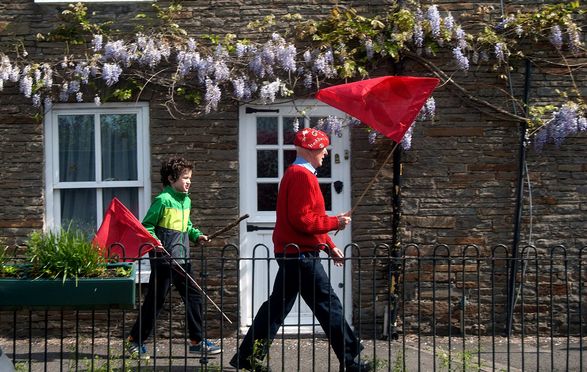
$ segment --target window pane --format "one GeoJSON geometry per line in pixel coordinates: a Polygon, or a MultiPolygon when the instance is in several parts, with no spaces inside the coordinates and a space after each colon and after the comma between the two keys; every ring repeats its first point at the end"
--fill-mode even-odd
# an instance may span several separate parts
{"type": "Polygon", "coordinates": [[[304,128],[304,117],[283,117],[283,144],[293,144],[294,138],[296,133],[294,131],[294,122],[297,120],[299,130],[304,128]]]}
{"type": "Polygon", "coordinates": [[[332,158],[330,150],[328,153],[329,154],[324,157],[322,166],[320,166],[317,170],[317,177],[320,178],[326,178],[331,177],[331,160],[332,158]]]}
{"type": "Polygon", "coordinates": [[[278,185],[277,183],[268,183],[264,184],[257,184],[257,207],[258,211],[275,211],[276,209],[278,185]]]}
{"type": "Polygon", "coordinates": [[[135,216],[135,217],[139,218],[138,188],[104,188],[103,191],[103,200],[102,213],[104,214],[109,205],[111,201],[114,197],[118,198],[135,216]]]}
{"type": "Polygon", "coordinates": [[[284,170],[286,169],[295,161],[296,157],[296,151],[294,150],[284,150],[284,170]]]}
{"type": "Polygon", "coordinates": [[[332,209],[332,200],[331,183],[320,183],[320,188],[322,192],[324,198],[326,211],[331,211],[332,209]]]}
{"type": "Polygon", "coordinates": [[[257,117],[257,144],[278,144],[278,127],[277,125],[278,121],[278,117],[257,117]]]}
{"type": "Polygon", "coordinates": [[[78,229],[90,233],[95,233],[97,229],[96,210],[96,189],[64,189],[60,191],[61,201],[61,226],[66,229],[69,227],[78,229]]]}
{"type": "Polygon", "coordinates": [[[135,114],[109,114],[100,116],[101,136],[102,164],[102,181],[138,180],[137,145],[137,119],[135,114]]]}
{"type": "Polygon", "coordinates": [[[63,182],[80,181],[95,181],[95,161],[94,122],[93,115],[58,115],[59,157],[59,181],[63,182]]]}
{"type": "Polygon", "coordinates": [[[278,177],[278,150],[257,150],[257,178],[270,177],[278,177]]]}

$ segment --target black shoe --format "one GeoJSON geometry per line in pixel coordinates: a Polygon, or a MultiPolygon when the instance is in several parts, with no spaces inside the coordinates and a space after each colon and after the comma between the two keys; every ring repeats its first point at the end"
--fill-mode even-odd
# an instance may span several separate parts
{"type": "Polygon", "coordinates": [[[256,372],[271,372],[271,369],[267,367],[267,365],[261,361],[256,360],[253,366],[248,359],[239,359],[236,353],[229,362],[230,365],[238,370],[243,369],[241,370],[246,370],[256,372]]]}
{"type": "Polygon", "coordinates": [[[342,363],[340,367],[340,372],[369,372],[373,370],[372,366],[369,362],[365,361],[355,362],[353,360],[353,362],[343,367],[342,363]]]}

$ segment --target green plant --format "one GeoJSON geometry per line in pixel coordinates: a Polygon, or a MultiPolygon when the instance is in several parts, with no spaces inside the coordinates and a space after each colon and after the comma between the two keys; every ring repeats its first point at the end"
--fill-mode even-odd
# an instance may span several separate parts
{"type": "Polygon", "coordinates": [[[10,263],[10,257],[8,253],[9,248],[10,247],[6,246],[2,249],[0,249],[0,277],[12,276],[16,276],[18,270],[15,266],[10,263]]]}
{"type": "Polygon", "coordinates": [[[403,366],[404,362],[403,357],[403,353],[400,351],[398,351],[392,369],[393,372],[399,372],[403,371],[403,366]]]}
{"type": "Polygon", "coordinates": [[[31,274],[37,277],[60,278],[64,281],[69,278],[90,277],[98,277],[104,275],[106,268],[106,261],[98,249],[87,237],[83,232],[77,230],[67,229],[57,233],[49,232],[34,232],[31,234],[27,244],[28,248],[27,252],[27,256],[32,264],[32,269],[31,274]]]}
{"type": "Polygon", "coordinates": [[[460,352],[449,353],[441,349],[438,353],[439,358],[441,362],[441,366],[449,371],[479,371],[483,368],[482,364],[478,363],[474,360],[474,356],[477,355],[477,352],[467,350],[460,352]]]}
{"type": "Polygon", "coordinates": [[[259,339],[254,342],[253,347],[253,353],[249,356],[248,360],[254,370],[259,371],[265,371],[269,360],[269,356],[267,357],[268,359],[266,362],[263,361],[268,354],[268,351],[271,344],[270,340],[264,339],[259,339]]]}
{"type": "MultiPolygon", "coordinates": [[[[373,363],[373,371],[382,371],[387,370],[387,365],[388,367],[389,361],[387,360],[378,358],[374,358],[373,363]]],[[[397,359],[396,362],[397,364],[397,359]]]]}

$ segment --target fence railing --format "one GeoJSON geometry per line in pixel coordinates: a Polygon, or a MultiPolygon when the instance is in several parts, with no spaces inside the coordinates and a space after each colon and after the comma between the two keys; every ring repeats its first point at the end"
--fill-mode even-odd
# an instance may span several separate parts
{"type": "MultiPolygon", "coordinates": [[[[587,327],[587,312],[585,308],[587,249],[570,249],[560,246],[547,249],[524,247],[518,257],[511,333],[507,331],[510,270],[514,262],[504,246],[485,249],[474,246],[462,247],[406,245],[401,251],[391,250],[386,244],[364,249],[354,244],[345,247],[345,269],[333,266],[331,259],[324,254],[314,260],[324,265],[333,282],[333,289],[342,302],[346,317],[362,340],[364,348],[359,358],[370,361],[380,371],[422,370],[579,371],[587,369],[587,356],[584,338],[587,327]]],[[[190,353],[187,313],[179,292],[187,288],[174,288],[167,296],[161,312],[156,318],[155,330],[146,341],[148,361],[131,357],[124,342],[137,318],[148,284],[137,284],[136,308],[132,309],[10,308],[0,309],[0,346],[18,371],[60,371],[195,370],[220,371],[230,367],[228,362],[235,352],[258,307],[270,295],[276,261],[268,247],[260,245],[251,252],[240,252],[235,245],[227,245],[217,257],[201,257],[189,259],[194,279],[207,295],[203,300],[203,336],[222,348],[221,354],[190,353]]],[[[298,301],[270,348],[267,363],[273,370],[320,371],[338,371],[339,364],[320,325],[304,306],[303,301],[298,301]]],[[[152,258],[154,266],[168,258],[152,258]]],[[[141,270],[147,260],[136,261],[141,270]]]]}

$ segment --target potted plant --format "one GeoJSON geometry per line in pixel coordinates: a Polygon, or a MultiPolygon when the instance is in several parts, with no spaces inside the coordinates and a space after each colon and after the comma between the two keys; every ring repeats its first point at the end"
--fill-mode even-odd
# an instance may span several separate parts
{"type": "Polygon", "coordinates": [[[27,243],[26,263],[19,264],[9,260],[5,249],[0,255],[0,309],[27,308],[65,308],[86,309],[109,308],[132,308],[135,304],[135,269],[132,263],[110,263],[82,231],[67,229],[58,233],[48,232],[35,232],[31,234],[27,243]]]}

